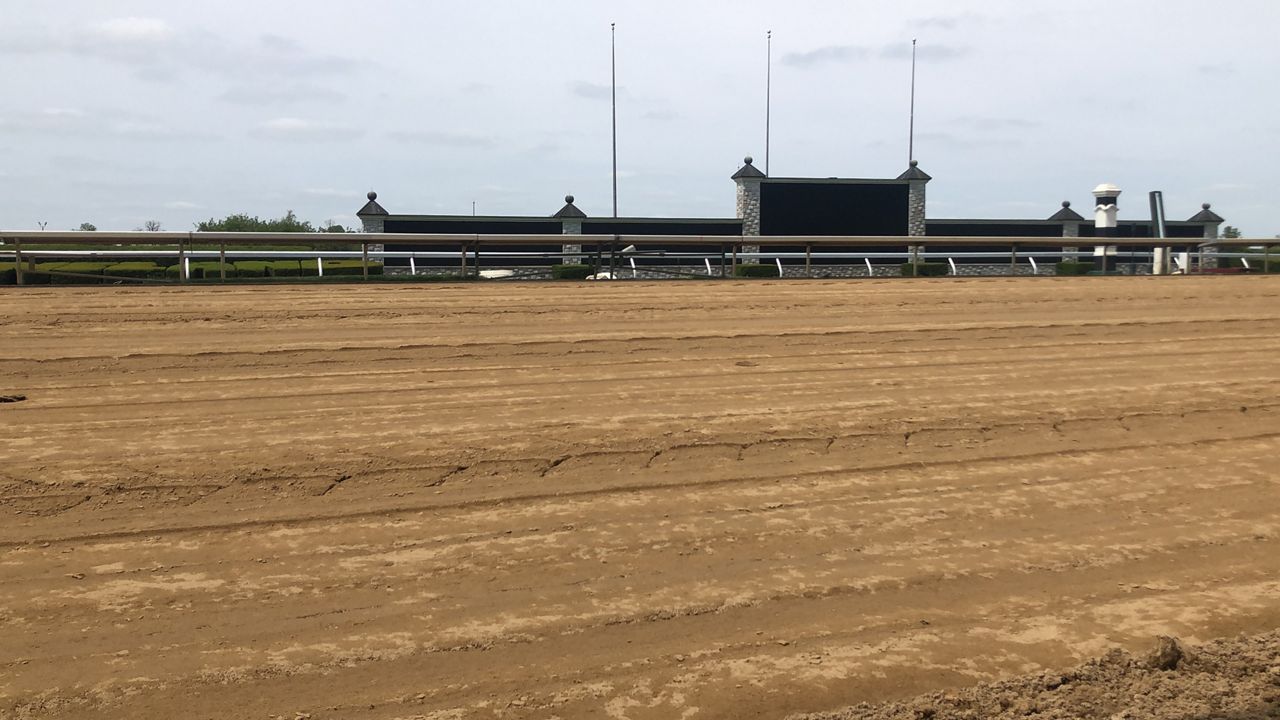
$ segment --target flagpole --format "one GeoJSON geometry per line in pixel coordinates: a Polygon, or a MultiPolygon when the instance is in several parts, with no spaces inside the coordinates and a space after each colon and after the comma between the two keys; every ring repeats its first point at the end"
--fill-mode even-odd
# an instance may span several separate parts
{"type": "Polygon", "coordinates": [[[765,166],[765,176],[769,175],[770,143],[771,98],[771,29],[767,33],[767,58],[766,81],[766,129],[765,166]]]}
{"type": "Polygon", "coordinates": [[[914,160],[914,150],[913,146],[914,138],[914,117],[915,95],[916,67],[916,52],[917,40],[913,38],[912,43],[912,55],[911,78],[909,128],[909,163],[914,160]]]}
{"type": "Polygon", "coordinates": [[[612,121],[613,193],[613,217],[618,217],[617,164],[617,139],[616,86],[616,23],[611,23],[611,87],[612,121]]]}

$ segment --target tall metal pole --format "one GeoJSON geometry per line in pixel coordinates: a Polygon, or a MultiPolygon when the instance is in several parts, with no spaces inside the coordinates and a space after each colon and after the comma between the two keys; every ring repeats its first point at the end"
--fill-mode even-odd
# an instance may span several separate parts
{"type": "Polygon", "coordinates": [[[770,142],[771,88],[771,29],[767,33],[767,58],[766,81],[766,128],[765,161],[765,175],[769,175],[770,142]]]}
{"type": "Polygon", "coordinates": [[[617,168],[617,145],[616,80],[616,23],[611,23],[611,71],[612,127],[612,151],[613,173],[613,217],[618,217],[617,168]]]}
{"type": "Polygon", "coordinates": [[[913,38],[912,43],[912,56],[911,77],[910,100],[909,131],[909,164],[914,158],[914,150],[913,146],[914,136],[914,116],[915,94],[916,68],[916,52],[917,40],[913,38]]]}

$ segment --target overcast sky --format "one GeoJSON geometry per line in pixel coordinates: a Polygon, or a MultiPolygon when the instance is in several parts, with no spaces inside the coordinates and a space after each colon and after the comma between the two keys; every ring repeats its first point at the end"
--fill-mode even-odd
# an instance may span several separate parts
{"type": "Polygon", "coordinates": [[[617,21],[620,208],[622,216],[733,216],[733,173],[748,153],[764,166],[765,30],[773,29],[772,176],[894,177],[906,168],[910,39],[920,39],[915,156],[934,179],[929,188],[929,217],[1049,217],[1066,198],[1088,216],[1093,186],[1108,181],[1122,186],[1121,218],[1147,217],[1147,190],[1163,189],[1170,219],[1186,219],[1205,202],[1249,236],[1280,235],[1276,172],[1280,161],[1280,45],[1278,0],[1062,2],[703,1],[528,0],[519,2],[221,0],[217,3],[129,0],[10,2],[0,17],[0,228],[73,228],[87,220],[102,229],[131,229],[152,218],[174,231],[235,212],[275,217],[292,208],[304,219],[350,224],[370,188],[391,213],[470,214],[473,200],[480,214],[551,215],[571,192],[588,215],[610,214],[609,22],[617,21]]]}

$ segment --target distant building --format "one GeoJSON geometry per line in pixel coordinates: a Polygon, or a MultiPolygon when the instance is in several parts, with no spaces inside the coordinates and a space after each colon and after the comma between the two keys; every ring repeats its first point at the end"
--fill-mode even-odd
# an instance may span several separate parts
{"type": "MultiPolygon", "coordinates": [[[[717,252],[721,246],[713,238],[724,237],[768,253],[770,236],[882,236],[923,238],[914,246],[925,245],[929,236],[976,237],[1061,237],[1065,239],[1105,237],[1144,238],[1153,236],[1151,220],[1118,220],[1115,227],[1100,229],[1065,203],[1046,219],[958,219],[932,218],[927,215],[926,188],[932,178],[914,161],[899,177],[888,179],[766,177],[748,156],[731,178],[736,184],[736,218],[589,217],[579,209],[569,195],[564,206],[550,216],[455,216],[388,213],[378,202],[374,192],[358,214],[366,232],[526,235],[544,234],[581,235],[706,235],[709,244],[687,251],[717,252]]],[[[1193,241],[1215,238],[1224,220],[1205,206],[1187,221],[1166,221],[1166,236],[1193,241]]],[[[1008,247],[976,245],[949,249],[957,263],[981,264],[985,261],[964,254],[997,251],[1008,247]]],[[[567,236],[565,244],[536,248],[513,246],[509,250],[559,252],[568,257],[583,250],[567,236]]],[[[901,253],[904,244],[859,249],[867,253],[901,253]]],[[[386,250],[440,250],[412,245],[387,244],[386,250]]],[[[559,258],[529,259],[527,265],[559,263],[559,258]]],[[[419,261],[420,265],[452,265],[454,261],[419,261]]],[[[875,264],[899,264],[901,259],[880,259],[875,264]]],[[[490,251],[501,252],[508,248],[485,245],[490,251]]],[[[838,262],[815,260],[815,264],[838,262]]]]}

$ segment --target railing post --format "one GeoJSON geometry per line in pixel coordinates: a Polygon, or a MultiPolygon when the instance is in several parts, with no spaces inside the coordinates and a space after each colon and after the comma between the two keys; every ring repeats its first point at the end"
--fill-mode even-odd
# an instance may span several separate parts
{"type": "Polygon", "coordinates": [[[1011,246],[1010,271],[1011,276],[1016,276],[1017,246],[1014,242],[1011,246]]]}
{"type": "Polygon", "coordinates": [[[189,244],[190,237],[190,233],[188,233],[186,244],[181,237],[178,241],[178,252],[179,278],[180,282],[184,283],[189,281],[189,268],[186,262],[186,249],[189,244]]]}
{"type": "Polygon", "coordinates": [[[806,277],[812,278],[811,263],[811,244],[806,244],[805,257],[805,267],[806,277]]]}
{"type": "Polygon", "coordinates": [[[913,245],[911,248],[911,255],[912,273],[913,277],[919,277],[919,246],[913,245]]]}
{"type": "Polygon", "coordinates": [[[362,240],[362,270],[363,280],[367,281],[369,276],[368,257],[368,243],[362,240]]]}
{"type": "Polygon", "coordinates": [[[226,277],[226,247],[225,240],[220,241],[219,259],[220,281],[225,283],[226,277]]]}
{"type": "Polygon", "coordinates": [[[481,259],[481,245],[478,233],[474,243],[474,276],[477,280],[481,277],[480,273],[481,259]]]}
{"type": "Polygon", "coordinates": [[[25,284],[24,269],[24,263],[22,254],[21,239],[15,237],[15,262],[16,284],[20,286],[25,284]]]}

